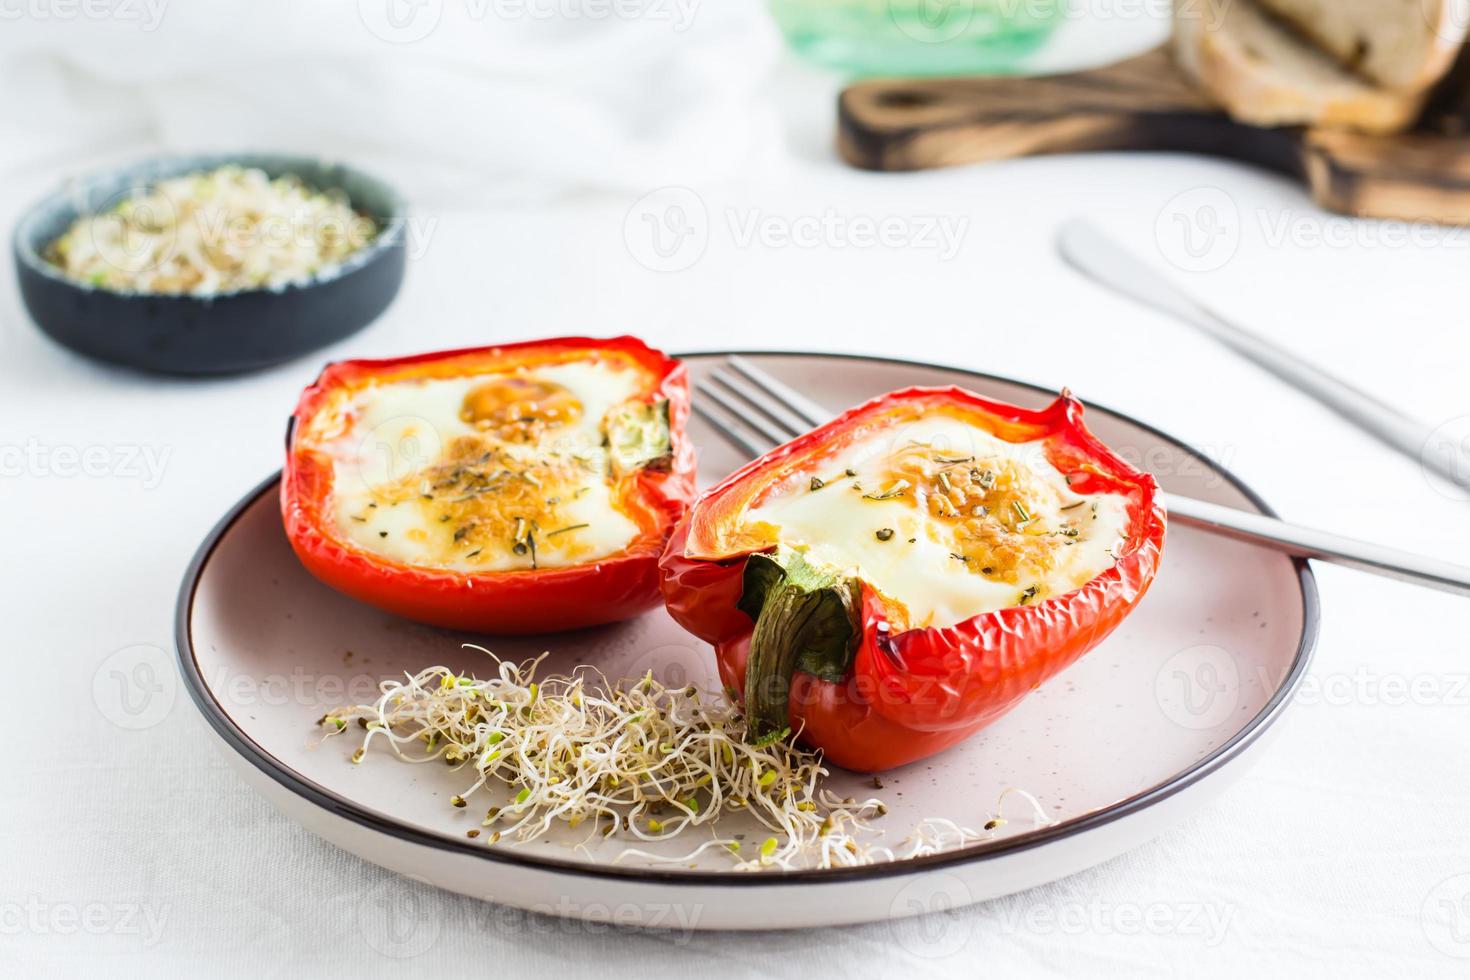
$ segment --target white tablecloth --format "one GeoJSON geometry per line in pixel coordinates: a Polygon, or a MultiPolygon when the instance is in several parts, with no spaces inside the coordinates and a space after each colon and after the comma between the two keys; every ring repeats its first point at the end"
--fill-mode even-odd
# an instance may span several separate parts
{"type": "MultiPolygon", "coordinates": [[[[460,193],[464,160],[391,156],[367,128],[336,136],[388,165],[417,201],[416,252],[402,297],[371,329],[327,351],[251,377],[209,381],[162,380],[96,366],[48,343],[23,314],[8,266],[0,281],[0,573],[9,627],[0,821],[0,971],[14,975],[448,975],[465,970],[505,976],[1110,975],[1463,975],[1470,966],[1470,730],[1470,662],[1465,601],[1325,566],[1319,569],[1324,628],[1313,674],[1265,758],[1216,804],[1126,857],[1045,888],[916,922],[752,936],[610,931],[520,913],[417,887],[322,842],[278,814],[229,771],[171,674],[116,670],[171,651],[175,588],[201,536],[242,493],[279,465],[284,416],[323,361],[568,332],[634,332],[665,348],[832,349],[938,360],[1060,386],[1164,428],[1218,457],[1289,518],[1452,559],[1470,547],[1467,503],[1333,415],[1184,328],[1097,290],[1058,263],[1050,239],[1060,219],[1084,211],[1237,318],[1436,425],[1470,414],[1470,335],[1461,321],[1469,234],[1344,220],[1319,213],[1289,180],[1231,164],[1176,156],[1055,158],[920,175],[882,176],[846,171],[830,154],[832,80],[786,61],[754,11],[727,38],[759,74],[704,78],[712,91],[731,84],[720,117],[745,119],[737,159],[698,160],[698,127],[670,135],[669,161],[640,180],[638,160],[659,158],[659,141],[608,134],[596,152],[624,146],[603,187],[572,166],[548,182],[524,146],[520,178],[549,192],[513,201],[460,193]],[[430,908],[413,956],[398,961],[380,951],[384,908],[430,908]],[[146,728],[119,726],[121,697],[149,705],[146,728]],[[644,213],[671,234],[655,248],[644,213]]],[[[0,203],[3,224],[65,172],[223,137],[195,129],[186,87],[109,111],[106,88],[33,91],[83,110],[51,128],[12,110],[0,124],[32,142],[7,145],[0,203]]],[[[0,70],[63,79],[86,59],[46,52],[46,31],[12,34],[0,70]]],[[[88,84],[123,73],[146,80],[148,61],[114,36],[119,66],[93,55],[88,84]]],[[[196,52],[178,70],[228,103],[229,71],[196,52]]],[[[298,116],[276,142],[316,149],[326,139],[298,116]]],[[[354,80],[323,68],[322,90],[354,80]]],[[[496,139],[467,122],[468,141],[496,139]]],[[[195,7],[167,13],[187,24],[195,7]]]]}

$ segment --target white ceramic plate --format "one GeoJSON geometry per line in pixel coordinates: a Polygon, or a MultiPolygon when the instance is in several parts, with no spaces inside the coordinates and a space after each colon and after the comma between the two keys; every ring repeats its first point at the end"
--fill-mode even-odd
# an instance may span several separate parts
{"type": "MultiPolygon", "coordinates": [[[[375,863],[464,894],[561,915],[684,928],[769,928],[847,923],[913,914],[992,898],[1071,874],[1137,846],[1222,789],[1244,766],[1304,673],[1317,633],[1317,590],[1305,563],[1176,525],[1169,530],[1163,565],[1150,595],[1113,636],[991,728],[946,754],[884,775],[882,791],[865,778],[837,772],[830,785],[839,795],[880,796],[888,805],[884,843],[897,847],[923,819],[944,818],[968,827],[983,826],[1006,787],[1021,787],[1040,800],[1053,823],[1030,821],[1012,796],[996,838],[945,853],[849,869],[740,873],[720,853],[690,864],[613,859],[630,844],[616,838],[576,847],[586,832],[522,845],[466,837],[493,799],[482,796],[461,811],[447,802],[471,781],[445,766],[411,765],[375,750],[363,765],[349,764],[357,739],[323,740],[315,722],[327,709],[374,698],[378,680],[440,663],[485,674],[484,657],[458,648],[468,638],[516,659],[550,649],[549,670],[594,663],[611,677],[639,676],[650,667],[669,684],[695,683],[718,689],[710,651],[659,611],[615,627],[527,639],[465,636],[409,623],[338,595],[309,576],[294,559],[281,527],[274,476],[246,496],[210,533],[185,577],[178,605],[178,653],[185,684],[238,771],[281,810],[324,838],[375,863]]],[[[995,398],[1036,407],[1054,395],[1010,380],[921,364],[827,355],[755,354],[757,364],[834,411],[899,386],[958,384],[995,398]]],[[[1094,405],[1088,423],[1110,445],[1155,473],[1168,490],[1246,509],[1267,510],[1240,482],[1172,438],[1094,405]]],[[[706,486],[743,460],[697,419],[691,425],[706,486]]],[[[696,378],[723,355],[687,357],[696,378]]]]}

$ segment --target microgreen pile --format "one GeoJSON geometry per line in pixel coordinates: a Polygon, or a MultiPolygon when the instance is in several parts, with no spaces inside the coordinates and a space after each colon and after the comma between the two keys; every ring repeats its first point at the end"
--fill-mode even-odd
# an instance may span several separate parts
{"type": "MultiPolygon", "coordinates": [[[[384,743],[404,761],[446,763],[473,773],[473,782],[449,803],[467,809],[480,792],[497,802],[468,834],[493,842],[540,840],[555,828],[587,827],[588,838],[617,835],[631,844],[619,856],[688,864],[709,850],[727,853],[737,870],[847,866],[941,851],[991,837],[1005,821],[997,815],[976,832],[945,820],[927,820],[905,839],[901,854],[875,843],[884,832],[873,824],[888,809],[879,799],[840,798],[820,785],[829,774],[819,754],[800,748],[786,731],[752,740],[738,708],[723,696],[688,687],[669,688],[651,675],[615,684],[595,670],[583,668],[570,675],[535,676],[544,656],[514,664],[480,648],[496,667],[484,680],[439,665],[380,685],[378,701],[327,713],[320,721],[331,736],[364,728],[364,739],[351,761],[361,764],[375,743],[384,743]],[[641,850],[635,845],[680,839],[692,843],[700,827],[706,840],[674,856],[641,850]],[[738,834],[721,834],[715,825],[724,814],[746,814],[738,834]]],[[[1048,820],[1028,794],[1020,793],[1034,805],[1040,823],[1048,820]]]]}

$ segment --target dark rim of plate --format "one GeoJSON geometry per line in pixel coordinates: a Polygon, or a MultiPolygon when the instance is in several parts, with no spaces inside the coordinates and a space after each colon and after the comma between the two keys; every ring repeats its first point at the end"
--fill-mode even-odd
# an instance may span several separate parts
{"type": "MultiPolygon", "coordinates": [[[[239,500],[205,537],[185,573],[177,601],[175,625],[176,651],[185,686],[211,727],[234,750],[270,778],[311,803],[363,827],[408,842],[487,861],[560,874],[656,882],[660,884],[747,887],[788,884],[816,884],[855,879],[903,875],[990,860],[1082,834],[1135,813],[1177,794],[1225,765],[1262,735],[1283,711],[1308,668],[1320,632],[1320,604],[1314,576],[1306,561],[1294,558],[1302,593],[1303,631],[1290,670],[1264,707],[1225,744],[1160,785],[1081,817],[1024,834],[931,855],[855,867],[765,871],[753,874],[592,865],[439,836],[387,819],[319,785],[285,765],[264,750],[235,724],[207,687],[194,654],[190,623],[194,596],[203,571],[214,550],[241,515],[279,483],[279,470],[239,500]]],[[[680,358],[744,356],[836,358],[941,370],[1023,387],[1043,395],[1055,395],[1055,390],[1015,379],[923,361],[862,355],[780,351],[699,351],[673,355],[680,358]]],[[[1190,454],[1220,474],[1265,515],[1277,515],[1246,483],[1186,444],[1126,414],[1096,404],[1092,407],[1129,423],[1190,454]]]]}
{"type": "MultiPolygon", "coordinates": [[[[70,179],[27,209],[16,223],[12,238],[14,254],[30,269],[51,280],[87,292],[103,292],[122,297],[167,301],[210,302],[252,293],[278,294],[309,288],[339,279],[365,266],[383,251],[404,243],[407,220],[406,201],[388,182],[361,168],[323,158],[286,153],[221,153],[167,155],[70,179]],[[85,213],[99,213],[81,206],[99,188],[120,184],[136,173],[136,186],[148,187],[160,180],[193,172],[211,170],[231,164],[258,168],[281,174],[331,170],[372,187],[374,193],[382,196],[387,214],[372,214],[379,227],[375,238],[337,264],[298,282],[291,282],[278,287],[254,287],[220,292],[204,296],[112,290],[71,279],[37,249],[35,226],[59,208],[73,212],[67,226],[85,213]]],[[[334,184],[322,185],[309,179],[307,183],[317,191],[346,189],[334,184]]],[[[349,194],[354,210],[364,211],[363,202],[349,194]]]]}

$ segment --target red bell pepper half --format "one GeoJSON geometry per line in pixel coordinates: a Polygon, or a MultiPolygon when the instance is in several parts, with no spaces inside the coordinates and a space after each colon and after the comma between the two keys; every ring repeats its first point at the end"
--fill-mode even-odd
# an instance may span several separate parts
{"type": "Polygon", "coordinates": [[[1129,465],[1084,428],[1082,405],[1066,393],[1039,412],[991,401],[964,390],[914,388],[877,398],[746,465],[703,495],[677,527],[660,563],[665,604],[676,621],[714,646],[722,681],[743,698],[753,731],[771,737],[785,725],[838,765],[861,771],[880,771],[923,758],[965,739],[1014,707],[1021,698],[1103,640],[1135,606],[1149,587],[1160,560],[1166,522],[1154,479],[1129,465]],[[755,545],[741,529],[743,513],[774,495],[819,489],[832,475],[832,461],[844,448],[938,415],[956,418],[1010,443],[1031,443],[1066,477],[1068,490],[1079,495],[1115,494],[1123,498],[1124,527],[1114,563],[1072,591],[1029,599],[943,627],[906,628],[902,609],[867,582],[809,564],[796,552],[755,545]]]}
{"type": "MultiPolygon", "coordinates": [[[[314,576],[343,593],[401,616],[441,627],[497,633],[534,633],[576,628],[627,619],[659,604],[657,561],[672,530],[694,497],[694,456],[684,431],[689,411],[689,385],[684,365],[628,336],[605,340],[573,337],[377,360],[332,363],[302,394],[290,428],[280,496],[285,528],[295,553],[314,576]],[[396,382],[469,382],[459,418],[540,453],[542,442],[552,447],[582,406],[563,386],[537,381],[538,370],[589,362],[637,379],[638,394],[608,412],[600,423],[607,464],[578,478],[606,483],[609,506],[636,526],[624,548],[580,563],[549,563],[550,535],[565,533],[554,545],[570,543],[583,524],[563,527],[566,503],[537,479],[538,471],[475,433],[428,439],[444,446],[444,456],[413,477],[407,498],[381,506],[400,506],[419,523],[409,533],[476,555],[498,549],[498,567],[482,571],[458,561],[403,560],[354,540],[334,500],[335,446],[350,445],[361,398],[396,382]]],[[[364,505],[371,517],[384,513],[375,497],[364,505]]]]}

